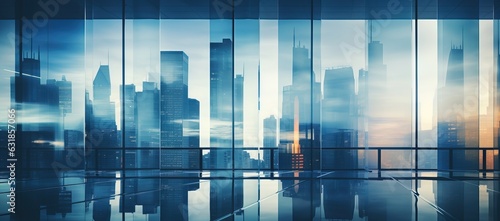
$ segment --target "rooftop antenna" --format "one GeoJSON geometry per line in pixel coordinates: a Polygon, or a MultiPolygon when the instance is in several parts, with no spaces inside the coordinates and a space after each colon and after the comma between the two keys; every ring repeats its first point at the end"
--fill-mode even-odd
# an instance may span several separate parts
{"type": "Polygon", "coordinates": [[[296,44],[296,40],[295,27],[293,30],[293,46],[295,49],[296,44]]]}
{"type": "Polygon", "coordinates": [[[108,50],[108,67],[110,63],[109,62],[109,47],[108,50]]]}
{"type": "Polygon", "coordinates": [[[243,64],[242,77],[244,77],[245,73],[245,64],[243,64]]]}

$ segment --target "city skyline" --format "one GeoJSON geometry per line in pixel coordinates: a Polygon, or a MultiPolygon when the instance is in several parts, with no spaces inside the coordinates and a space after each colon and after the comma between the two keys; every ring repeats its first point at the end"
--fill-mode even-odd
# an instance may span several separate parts
{"type": "MultiPolygon", "coordinates": [[[[250,49],[246,46],[251,44],[256,41],[259,42],[259,38],[255,39],[255,37],[248,37],[244,40],[245,44],[233,42],[231,40],[223,36],[227,36],[228,28],[217,28],[217,32],[213,33],[210,38],[215,40],[211,43],[224,41],[224,39],[228,39],[230,44],[235,47],[232,50],[236,53],[231,56],[236,60],[228,63],[227,71],[227,75],[233,75],[233,79],[228,81],[235,85],[239,84],[241,78],[241,87],[243,88],[240,94],[241,99],[234,99],[234,102],[238,102],[238,100],[243,100],[239,105],[234,106],[235,110],[241,106],[242,106],[241,110],[245,110],[240,118],[239,113],[233,116],[239,120],[234,121],[234,125],[240,125],[240,120],[241,118],[241,128],[232,126],[234,120],[227,118],[222,121],[210,120],[206,118],[206,114],[212,112],[207,107],[207,100],[203,101],[203,99],[196,99],[200,102],[199,109],[200,113],[198,123],[199,121],[199,147],[209,147],[213,145],[207,145],[207,141],[211,138],[207,132],[207,125],[220,123],[227,124],[226,126],[231,126],[232,130],[223,130],[224,133],[215,133],[219,136],[233,137],[233,134],[227,134],[234,129],[234,138],[228,140],[235,139],[234,146],[251,147],[259,147],[263,145],[265,134],[263,134],[263,120],[268,116],[275,115],[279,121],[291,117],[290,113],[291,107],[285,107],[285,103],[287,105],[294,103],[289,99],[285,102],[282,101],[287,95],[282,91],[292,91],[296,89],[290,90],[290,86],[283,84],[290,80],[291,85],[295,84],[292,82],[302,82],[313,81],[313,98],[314,102],[318,102],[317,100],[322,99],[326,96],[325,94],[324,81],[326,77],[326,73],[331,70],[341,67],[347,67],[345,66],[338,66],[331,68],[327,68],[323,69],[324,65],[318,66],[311,57],[310,48],[314,48],[314,44],[310,46],[307,40],[307,34],[298,30],[305,28],[302,26],[307,24],[301,22],[295,23],[289,23],[284,21],[281,22],[279,27],[283,27],[282,30],[278,30],[278,40],[283,43],[278,44],[277,51],[286,56],[280,56],[278,60],[284,62],[279,62],[277,74],[271,76],[261,67],[266,65],[264,65],[266,61],[257,59],[257,60],[249,62],[250,65],[241,61],[247,59],[252,60],[251,58],[256,56],[247,56],[255,53],[260,54],[259,50],[250,49]],[[258,95],[267,89],[266,84],[269,85],[269,83],[274,81],[277,79],[279,83],[270,83],[279,88],[280,92],[274,94],[278,101],[272,105],[265,105],[273,95],[269,96],[264,96],[258,95]],[[307,71],[312,70],[311,74],[314,76],[314,80],[306,78],[302,79],[300,78],[302,70],[300,70],[300,66],[304,66],[303,70],[307,71]],[[269,111],[275,108],[277,108],[277,112],[270,112],[273,114],[267,115],[269,111]],[[283,68],[281,64],[288,63],[289,68],[283,68]],[[241,64],[241,71],[237,70],[237,64],[241,64]],[[302,41],[298,36],[305,37],[306,41],[302,41]],[[291,57],[287,57],[287,51],[291,52],[291,57]],[[244,55],[240,58],[235,54],[244,55]],[[294,53],[300,58],[295,59],[294,53]],[[314,71],[319,67],[321,71],[314,71]],[[298,63],[297,62],[298,60],[305,60],[298,63]],[[249,69],[255,71],[249,73],[249,69]],[[255,119],[258,118],[258,121],[248,119],[255,119]],[[274,80],[270,80],[275,77],[278,77],[274,80]]],[[[365,112],[365,115],[358,115],[358,127],[365,127],[364,133],[355,135],[359,138],[357,147],[394,147],[415,145],[414,135],[415,125],[413,124],[413,120],[415,113],[411,111],[407,111],[411,108],[411,99],[401,99],[397,97],[402,95],[406,98],[409,97],[412,91],[407,89],[398,92],[398,96],[387,96],[383,94],[393,94],[399,90],[394,87],[388,87],[386,85],[392,85],[391,81],[395,80],[393,71],[389,71],[395,66],[393,62],[389,61],[386,61],[386,55],[392,55],[392,53],[386,52],[389,48],[394,47],[379,39],[382,39],[380,32],[373,36],[372,37],[369,31],[365,37],[370,37],[372,41],[367,44],[367,52],[366,67],[361,67],[358,74],[354,67],[353,69],[355,94],[358,97],[360,97],[360,82],[365,81],[368,91],[371,91],[371,97],[376,98],[388,97],[391,98],[379,101],[375,101],[375,99],[370,99],[370,97],[366,97],[368,103],[364,106],[358,107],[365,112]],[[373,73],[369,74],[378,68],[372,64],[370,57],[378,58],[380,61],[376,61],[380,64],[382,72],[385,72],[387,76],[383,77],[373,77],[373,73]],[[377,88],[384,88],[387,87],[387,88],[387,92],[380,92],[380,96],[373,93],[373,90],[377,88]],[[394,108],[390,108],[383,110],[384,103],[389,104],[394,108]],[[381,130],[374,129],[376,124],[381,130]],[[364,76],[364,80],[360,79],[360,76],[364,76]],[[371,79],[377,79],[377,81],[369,80],[371,79]],[[370,66],[372,66],[372,70],[370,70],[370,66]],[[376,144],[372,142],[376,140],[376,144]],[[372,40],[377,38],[378,40],[372,40]],[[387,82],[384,85],[383,82],[387,82]],[[379,116],[376,114],[382,114],[379,116]],[[370,127],[374,127],[371,130],[370,127]]],[[[114,102],[116,132],[119,136],[119,140],[123,139],[121,133],[125,133],[125,137],[131,141],[136,142],[140,132],[134,132],[133,127],[136,127],[133,122],[127,125],[126,125],[125,132],[122,132],[121,123],[121,104],[122,98],[119,99],[113,98],[116,93],[120,94],[122,90],[118,90],[121,84],[116,84],[116,78],[112,77],[117,75],[113,65],[110,65],[113,59],[116,59],[116,51],[114,57],[108,49],[105,54],[108,60],[107,64],[99,63],[99,69],[95,72],[96,74],[100,72],[102,67],[106,67],[106,71],[109,76],[110,85],[109,101],[112,106],[114,102]],[[132,137],[136,137],[133,140],[132,137]]],[[[435,126],[430,130],[424,130],[423,124],[421,119],[426,115],[422,109],[427,109],[419,105],[419,123],[420,127],[418,129],[422,134],[419,139],[423,139],[423,146],[433,147],[439,147],[439,141],[438,137],[439,133],[436,119],[438,114],[437,109],[436,98],[439,94],[433,94],[434,102],[432,109],[433,113],[431,118],[435,126]]],[[[28,53],[23,53],[25,58],[31,59],[34,57],[39,58],[40,72],[34,75],[40,75],[40,84],[43,85],[50,85],[58,83],[51,79],[45,80],[45,84],[43,79],[47,74],[46,70],[48,66],[44,67],[44,65],[49,63],[44,58],[45,53],[42,47],[33,42],[29,42],[28,50],[32,51],[28,53]]],[[[73,101],[71,105],[72,107],[70,112],[64,114],[64,128],[70,130],[74,130],[74,116],[83,110],[78,108],[80,102],[73,98],[78,97],[78,94],[82,92],[78,89],[82,84],[72,84],[71,96],[73,101]]],[[[319,133],[312,132],[317,135],[325,128],[330,126],[320,122],[324,117],[319,109],[317,105],[313,105],[313,124],[317,124],[318,129],[319,133]]],[[[486,104],[488,105],[493,102],[489,99],[485,99],[487,103],[482,102],[478,107],[479,111],[468,113],[474,118],[470,118],[474,121],[478,121],[480,113],[482,121],[487,118],[493,119],[492,115],[481,114],[482,106],[486,104]]],[[[160,72],[154,73],[155,71],[146,73],[145,81],[150,81],[157,84],[160,89],[159,84],[161,76],[160,72]]],[[[206,71],[200,72],[200,67],[192,68],[191,63],[199,63],[200,57],[197,57],[199,53],[194,52],[196,58],[198,58],[186,65],[186,69],[191,67],[190,71],[198,74],[201,73],[206,76],[208,75],[206,71]]],[[[62,148],[64,144],[63,131],[56,133],[56,137],[53,143],[57,147],[62,148]]],[[[443,55],[441,51],[445,51],[449,49],[440,49],[438,54],[444,61],[439,63],[440,65],[438,70],[442,70],[443,63],[447,62],[448,57],[443,55]]],[[[305,110],[301,110],[299,117],[300,121],[307,123],[307,107],[305,110]],[[300,115],[306,114],[303,116],[300,115]]],[[[403,159],[394,162],[386,161],[387,165],[401,165],[405,159],[409,159],[409,156],[404,156],[403,159]]],[[[465,42],[474,41],[475,37],[469,33],[462,36],[462,39],[470,39],[465,42]]],[[[257,159],[259,154],[263,155],[263,152],[249,151],[251,158],[257,159]]],[[[134,85],[136,92],[142,92],[141,90],[143,85],[141,81],[141,84],[125,84],[128,85],[134,85]]],[[[321,140],[324,138],[315,138],[316,142],[313,146],[318,147],[322,146],[321,140]]],[[[478,137],[478,133],[472,131],[479,129],[471,128],[468,136],[473,136],[478,137]]],[[[224,26],[224,22],[211,21],[210,25],[224,26]]],[[[159,58],[161,53],[152,53],[152,49],[148,49],[149,56],[146,60],[151,60],[152,54],[158,54],[159,58]]],[[[490,159],[493,154],[489,154],[488,159],[488,166],[490,167],[495,163],[490,159]]],[[[196,93],[202,92],[206,89],[198,90],[186,89],[188,95],[191,91],[196,91],[196,93]]],[[[398,80],[403,83],[400,85],[411,85],[406,77],[404,81],[398,80]]],[[[481,81],[478,74],[477,76],[471,75],[473,81],[481,81]]],[[[452,34],[452,40],[448,40],[445,42],[451,42],[456,41],[456,33],[452,34]]],[[[463,24],[459,26],[462,27],[465,25],[471,25],[480,28],[479,23],[470,24],[463,24]]],[[[89,98],[92,98],[94,90],[84,90],[89,93],[89,98]]],[[[161,143],[157,144],[153,140],[146,146],[157,145],[161,146],[161,143]]],[[[260,28],[260,25],[255,26],[255,22],[249,22],[252,26],[252,28],[260,28]]],[[[153,70],[155,65],[154,66],[151,61],[149,63],[149,70],[153,70]]],[[[279,129],[281,132],[277,134],[280,136],[285,135],[283,128],[279,129]]],[[[488,137],[492,138],[492,136],[482,135],[481,142],[488,137]]],[[[194,77],[196,78],[186,77],[198,82],[201,78],[194,77]]],[[[231,141],[222,146],[231,146],[234,144],[231,141]]],[[[298,103],[303,103],[310,99],[299,98],[303,100],[298,103]]],[[[224,109],[222,104],[212,105],[224,109]]],[[[133,103],[134,101],[125,98],[126,102],[133,103]]],[[[61,79],[63,78],[68,79],[67,75],[61,75],[61,79]]],[[[130,119],[135,118],[131,115],[124,118],[130,119]]],[[[53,123],[61,119],[52,118],[53,123]]],[[[184,139],[183,146],[189,146],[184,139]]],[[[450,49],[448,50],[453,50],[455,46],[451,44],[450,49]]],[[[308,85],[304,93],[308,93],[311,89],[307,89],[308,85]]],[[[351,67],[360,63],[354,62],[353,65],[348,65],[351,67]]],[[[112,110],[111,105],[105,109],[108,110],[112,110]]],[[[479,49],[475,47],[472,52],[473,53],[479,49]]],[[[192,88],[194,87],[187,87],[192,83],[186,83],[186,87],[192,88]]],[[[131,113],[131,110],[125,110],[125,113],[131,113]]],[[[139,27],[142,27],[143,22],[139,22],[139,27]]],[[[441,80],[438,78],[438,83],[442,84],[441,80]]],[[[366,23],[368,28],[371,22],[366,23]]],[[[65,105],[68,106],[68,101],[65,101],[65,105]]],[[[367,162],[374,161],[375,157],[367,162]]],[[[441,71],[439,77],[445,72],[441,71]]],[[[85,122],[78,123],[83,126],[85,122]]],[[[303,136],[300,131],[298,136],[303,136]]],[[[64,99],[68,100],[68,94],[64,99]]],[[[299,85],[297,89],[304,86],[299,85]]],[[[472,143],[477,142],[470,139],[472,143]]],[[[307,157],[304,159],[311,159],[313,158],[307,157]]],[[[236,94],[237,90],[231,93],[236,94]]],[[[364,99],[355,98],[361,101],[364,99]]],[[[262,41],[263,45],[267,41],[262,41]]],[[[467,72],[469,73],[471,69],[469,68],[467,72]]],[[[205,97],[209,93],[204,93],[205,97]]],[[[125,104],[125,106],[130,107],[130,105],[125,104]]],[[[112,21],[108,21],[107,23],[112,23],[112,21]]],[[[442,26],[442,23],[436,24],[442,26]]],[[[299,104],[299,110],[302,108],[299,104]]],[[[76,129],[77,132],[82,129],[76,129]]],[[[404,24],[396,24],[400,26],[404,24]]],[[[174,42],[177,38],[173,38],[174,42]]],[[[101,47],[99,51],[103,51],[101,47]]],[[[180,50],[172,50],[176,52],[180,50]]],[[[137,78],[133,75],[133,79],[137,78]]],[[[67,80],[68,82],[72,82],[71,80],[67,80]]],[[[216,96],[208,96],[212,98],[216,96]]],[[[360,161],[365,163],[368,161],[360,161]]],[[[126,140],[125,143],[130,142],[126,140]]],[[[305,148],[307,146],[301,145],[305,148]]],[[[353,29],[356,30],[357,26],[353,29]]],[[[63,110],[66,111],[67,107],[63,110]]],[[[144,29],[138,29],[142,31],[144,29]]],[[[338,45],[342,47],[342,44],[338,45]]],[[[192,50],[191,48],[186,50],[192,50]]],[[[138,60],[144,60],[143,58],[138,60]]],[[[436,90],[437,93],[440,90],[436,90]]],[[[230,94],[229,92],[224,94],[230,94]]],[[[490,93],[488,96],[492,96],[490,93]]],[[[224,99],[228,101],[228,98],[224,99]]],[[[299,122],[299,128],[301,127],[299,122]]],[[[483,131],[481,134],[485,134],[483,131]]],[[[307,74],[302,76],[307,76],[307,74]]],[[[234,107],[227,106],[231,108],[234,107]]],[[[182,21],[181,23],[186,21],[182,21]]],[[[233,89],[239,88],[237,87],[233,89]]]]}
{"type": "MultiPolygon", "coordinates": [[[[203,129],[202,127],[200,132],[201,136],[201,138],[200,140],[202,145],[204,139],[205,141],[206,139],[206,133],[204,133],[203,129]]],[[[205,125],[206,128],[206,119],[204,122],[203,117],[202,119],[200,115],[200,119],[201,125],[205,125]]],[[[115,104],[115,106],[119,106],[120,98],[115,104]]],[[[244,141],[246,141],[250,139],[245,139],[249,137],[249,136],[244,135],[245,137],[244,141]]],[[[122,120],[117,120],[117,126],[121,121],[122,120]]],[[[119,113],[119,108],[114,109],[119,113]]],[[[259,143],[262,142],[262,138],[263,139],[261,136],[259,143]]],[[[69,122],[66,124],[71,125],[71,119],[70,122],[69,122]]],[[[204,109],[202,105],[201,111],[204,109]]],[[[247,103],[246,100],[248,99],[245,99],[245,104],[247,103]]],[[[78,110],[78,108],[75,108],[73,109],[78,110]]],[[[149,77],[152,74],[148,74],[149,77]]],[[[358,82],[360,81],[356,81],[356,85],[358,82]]],[[[75,91],[76,89],[76,88],[72,90],[75,91]]],[[[355,79],[357,78],[355,74],[355,79]]],[[[76,92],[73,94],[77,94],[77,92],[76,92]]],[[[247,145],[245,146],[249,146],[251,145],[247,145]]],[[[236,69],[236,68],[237,67],[233,68],[236,69]]],[[[137,86],[138,88],[140,87],[138,86],[137,86]]],[[[244,94],[249,94],[247,93],[246,93],[244,94]]],[[[77,102],[75,103],[80,103],[78,102],[77,102]]],[[[265,108],[264,108],[262,109],[267,109],[265,108]]],[[[68,115],[72,115],[72,114],[70,114],[68,115]]],[[[249,131],[247,130],[246,130],[244,131],[249,131]]],[[[327,70],[326,68],[325,71],[327,70]]],[[[388,67],[390,67],[389,65],[388,67]]],[[[235,73],[237,73],[236,71],[235,73]]],[[[316,75],[318,75],[317,73],[316,75]]],[[[113,89],[112,91],[114,91],[113,89]]],[[[91,91],[90,93],[92,93],[91,91]]],[[[248,115],[250,115],[249,113],[248,115]]],[[[70,125],[69,127],[71,127],[70,125]]],[[[203,144],[202,146],[204,146],[203,144]]],[[[36,49],[36,46],[35,47],[36,49]]],[[[42,72],[43,74],[43,71],[42,72]]],[[[248,74],[248,71],[247,72],[248,74]]],[[[154,74],[153,75],[154,77],[154,74]]],[[[74,113],[73,115],[74,116],[74,113]]]]}
{"type": "Polygon", "coordinates": [[[500,220],[500,157],[500,20],[495,19],[494,0],[457,2],[452,0],[416,1],[273,0],[269,1],[180,0],[122,1],[49,1],[5,0],[0,3],[0,76],[0,102],[6,109],[0,121],[0,161],[6,162],[0,187],[6,197],[0,208],[0,220],[94,220],[98,221],[133,220],[218,220],[225,221],[248,220],[500,220]]]}

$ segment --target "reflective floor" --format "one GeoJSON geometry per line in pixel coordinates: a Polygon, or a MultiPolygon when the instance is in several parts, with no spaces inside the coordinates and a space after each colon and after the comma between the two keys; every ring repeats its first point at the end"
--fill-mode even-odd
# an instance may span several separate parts
{"type": "MultiPolygon", "coordinates": [[[[420,173],[395,171],[321,172],[306,172],[284,171],[278,172],[216,171],[199,173],[194,171],[176,172],[142,171],[108,172],[96,174],[90,174],[83,172],[67,172],[61,177],[56,177],[52,171],[39,172],[27,179],[16,181],[16,219],[7,213],[8,204],[0,202],[1,220],[195,220],[448,220],[500,220],[500,173],[448,173],[426,172],[420,173]]],[[[0,185],[1,196],[9,194],[7,180],[3,178],[0,185]]]]}

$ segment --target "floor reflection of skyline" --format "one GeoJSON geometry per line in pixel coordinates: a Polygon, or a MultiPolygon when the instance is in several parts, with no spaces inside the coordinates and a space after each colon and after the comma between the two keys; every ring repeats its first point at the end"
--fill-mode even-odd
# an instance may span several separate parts
{"type": "MultiPolygon", "coordinates": [[[[314,219],[338,220],[413,220],[418,216],[432,220],[460,219],[466,217],[478,219],[497,220],[500,214],[497,208],[500,196],[500,181],[496,178],[476,178],[439,177],[432,173],[419,174],[418,187],[415,186],[415,173],[406,173],[388,172],[379,178],[371,177],[369,172],[339,172],[317,173],[305,171],[293,171],[278,173],[272,178],[253,173],[220,171],[213,174],[212,178],[206,176],[198,177],[198,173],[187,172],[165,173],[167,177],[137,177],[123,178],[113,173],[103,174],[99,176],[87,176],[83,173],[67,173],[64,177],[50,176],[52,172],[36,173],[44,175],[18,182],[16,196],[17,220],[83,220],[113,220],[155,220],[310,220],[314,219]],[[452,194],[458,187],[464,194],[452,194]],[[415,188],[420,195],[414,195],[415,188]]],[[[6,191],[5,182],[0,185],[2,193],[6,191]]],[[[0,217],[8,218],[5,212],[0,217]]]]}

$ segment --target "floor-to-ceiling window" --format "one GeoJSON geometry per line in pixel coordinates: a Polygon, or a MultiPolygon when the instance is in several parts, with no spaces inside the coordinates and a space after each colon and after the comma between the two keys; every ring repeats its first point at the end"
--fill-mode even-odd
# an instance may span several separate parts
{"type": "MultiPolygon", "coordinates": [[[[6,112],[0,116],[0,158],[8,166],[2,176],[1,191],[9,194],[15,186],[18,216],[23,220],[76,220],[83,214],[85,220],[229,220],[262,218],[271,220],[338,219],[437,219],[441,217],[460,220],[497,219],[499,215],[492,207],[498,204],[499,72],[499,23],[495,18],[496,1],[406,0],[346,1],[332,0],[39,0],[5,0],[0,7],[0,103],[6,112]],[[378,210],[377,205],[400,208],[378,210]],[[13,185],[8,178],[18,178],[13,185]]],[[[3,203],[0,208],[6,218],[12,205],[3,203]]]]}

